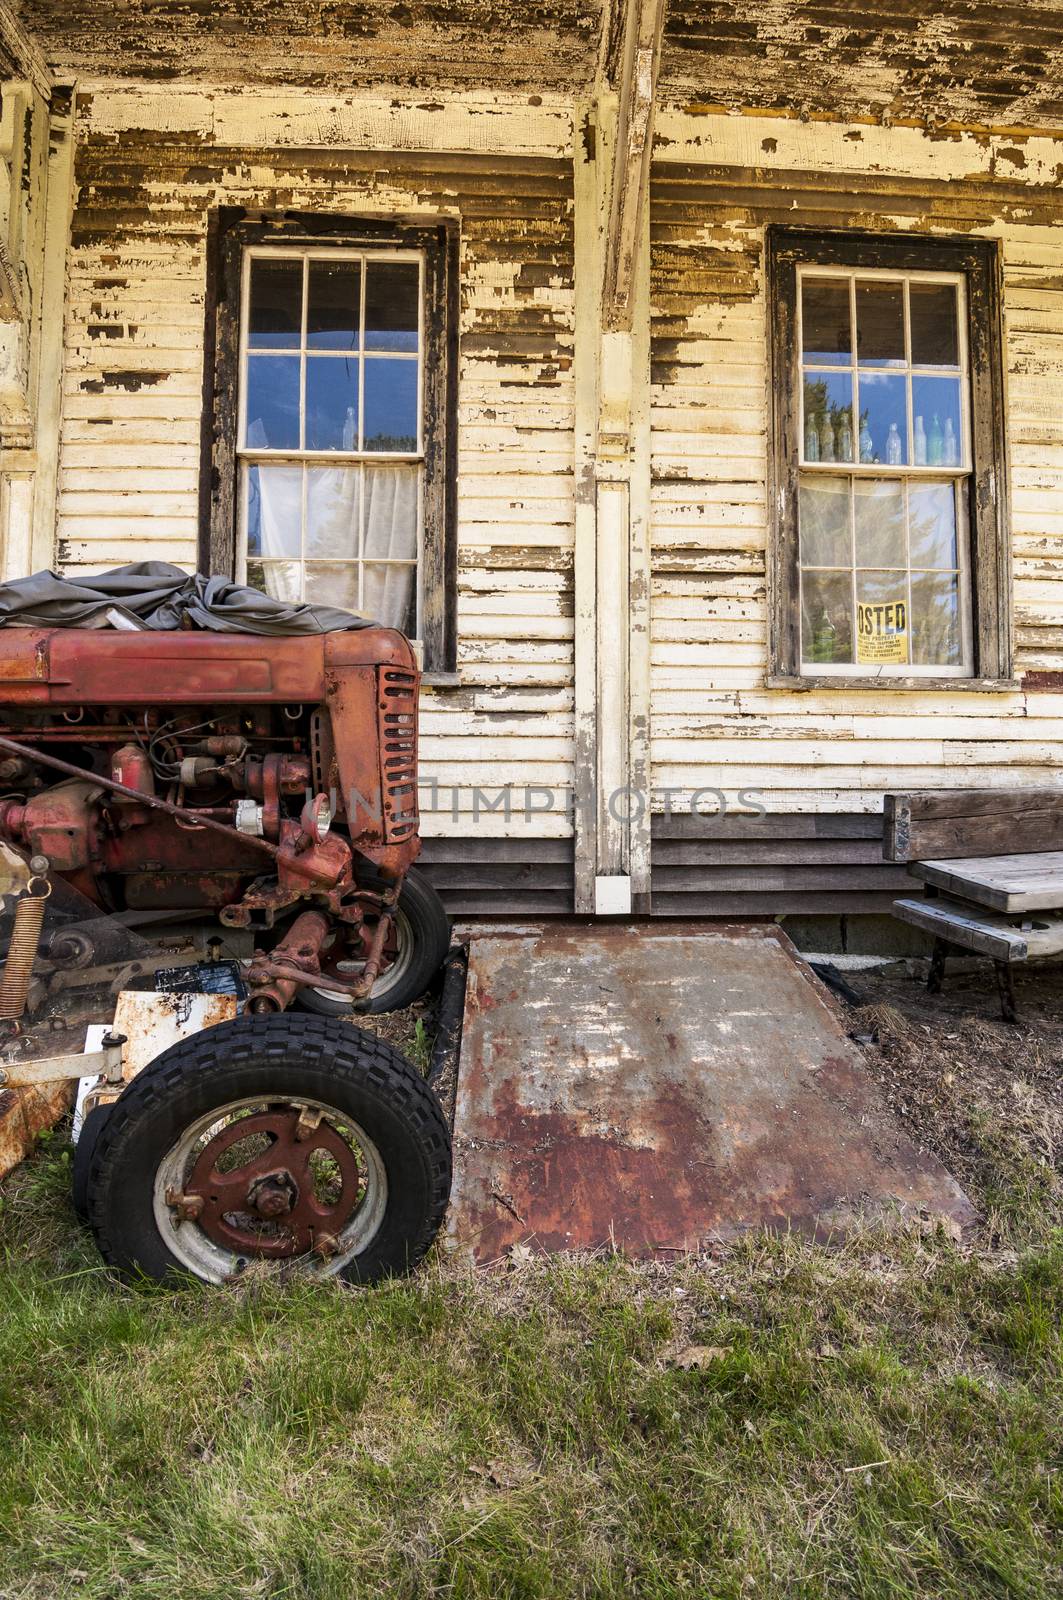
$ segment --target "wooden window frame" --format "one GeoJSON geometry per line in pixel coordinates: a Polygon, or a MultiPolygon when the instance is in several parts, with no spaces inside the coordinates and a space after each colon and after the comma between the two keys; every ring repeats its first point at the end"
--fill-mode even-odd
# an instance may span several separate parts
{"type": "Polygon", "coordinates": [[[235,576],[237,565],[239,467],[238,441],[243,263],[246,249],[256,246],[333,247],[353,251],[404,250],[420,252],[424,260],[423,438],[424,472],[421,565],[421,639],[426,676],[450,677],[456,669],[456,565],[458,237],[456,221],[419,224],[300,213],[250,214],[238,208],[219,208],[211,214],[208,256],[200,494],[200,566],[203,571],[235,576]]]}
{"type": "Polygon", "coordinates": [[[1011,560],[1007,489],[1000,251],[996,241],[851,233],[824,233],[808,229],[770,227],[766,235],[766,274],[770,339],[769,468],[769,686],[808,689],[1012,689],[1011,560]],[[798,489],[800,458],[800,351],[798,347],[798,266],[962,274],[965,286],[970,418],[971,467],[968,511],[972,662],[971,676],[940,675],[876,676],[859,672],[817,675],[802,670],[799,567],[798,489]]]}

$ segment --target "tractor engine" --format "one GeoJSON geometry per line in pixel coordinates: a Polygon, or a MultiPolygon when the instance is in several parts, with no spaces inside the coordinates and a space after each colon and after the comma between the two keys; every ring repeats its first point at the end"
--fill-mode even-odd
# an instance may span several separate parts
{"type": "MultiPolygon", "coordinates": [[[[318,838],[303,838],[296,817],[313,793],[312,763],[291,733],[276,741],[286,749],[251,754],[252,731],[222,709],[206,720],[196,711],[137,718],[130,708],[107,709],[81,739],[71,739],[72,726],[59,718],[55,725],[11,730],[25,744],[84,769],[86,776],[48,783],[49,768],[13,754],[0,761],[0,782],[6,790],[25,784],[26,794],[0,801],[0,835],[49,860],[51,868],[95,903],[110,910],[239,909],[234,921],[254,921],[250,906],[240,906],[249,880],[265,874],[266,858],[253,841],[263,839],[316,859],[321,887],[341,888],[351,879],[352,856],[347,842],[333,836],[324,858],[317,860],[318,838]],[[103,788],[96,777],[104,776],[122,788],[103,788]],[[209,827],[210,820],[226,825],[229,835],[209,827]]],[[[278,858],[275,910],[284,902],[279,890],[283,866],[278,858]]],[[[275,736],[259,720],[258,746],[275,736]]],[[[266,901],[254,909],[265,926],[269,921],[266,901]]]]}
{"type": "Polygon", "coordinates": [[[224,927],[252,929],[258,946],[251,978],[255,1009],[281,1009],[312,979],[349,1005],[365,1000],[394,946],[394,921],[408,870],[419,850],[417,800],[417,668],[409,644],[400,634],[377,628],[300,637],[7,628],[0,635],[0,837],[49,863],[49,870],[98,907],[135,923],[168,911],[216,918],[224,927]]]}

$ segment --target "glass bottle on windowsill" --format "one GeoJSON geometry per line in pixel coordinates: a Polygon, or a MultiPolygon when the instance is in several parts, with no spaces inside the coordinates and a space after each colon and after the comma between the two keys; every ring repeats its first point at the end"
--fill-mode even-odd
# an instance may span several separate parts
{"type": "Polygon", "coordinates": [[[819,443],[819,428],[815,414],[810,414],[806,421],[804,447],[804,458],[806,462],[818,462],[820,458],[819,443]]]}
{"type": "Polygon", "coordinates": [[[891,422],[889,428],[886,444],[886,460],[888,465],[900,465],[902,461],[902,444],[896,422],[891,422]]]}
{"type": "Polygon", "coordinates": [[[917,415],[915,419],[914,438],[914,461],[916,466],[923,466],[927,464],[927,436],[922,415],[917,415]]]}
{"type": "Polygon", "coordinates": [[[927,455],[928,463],[932,465],[938,465],[942,464],[944,453],[944,439],[939,417],[935,412],[932,418],[928,433],[927,448],[927,455]]]}
{"type": "Polygon", "coordinates": [[[835,458],[835,446],[834,431],[829,413],[824,413],[821,420],[820,437],[820,459],[824,461],[833,462],[835,458]]]}
{"type": "Polygon", "coordinates": [[[853,458],[853,436],[848,412],[843,412],[840,421],[837,436],[837,459],[846,462],[851,462],[853,458]]]}
{"type": "Polygon", "coordinates": [[[837,631],[825,607],[824,607],[813,631],[811,646],[811,659],[814,664],[832,663],[835,658],[837,631]]]}
{"type": "Polygon", "coordinates": [[[943,444],[943,464],[953,467],[959,463],[959,453],[958,442],[951,417],[947,417],[945,422],[943,444]]]}
{"type": "Polygon", "coordinates": [[[861,421],[859,435],[859,447],[861,463],[869,464],[875,461],[873,440],[865,414],[861,421]]]}

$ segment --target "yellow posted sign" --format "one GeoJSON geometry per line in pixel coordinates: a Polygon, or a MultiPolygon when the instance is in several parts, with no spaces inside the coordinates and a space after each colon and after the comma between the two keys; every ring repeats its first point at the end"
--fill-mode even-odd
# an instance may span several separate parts
{"type": "Polygon", "coordinates": [[[907,606],[904,600],[888,603],[857,603],[857,662],[869,664],[903,664],[908,662],[907,606]]]}

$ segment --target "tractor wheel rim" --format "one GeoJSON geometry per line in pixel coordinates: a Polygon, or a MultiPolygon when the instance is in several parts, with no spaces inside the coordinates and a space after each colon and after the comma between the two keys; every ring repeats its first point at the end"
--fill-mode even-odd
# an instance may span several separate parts
{"type": "MultiPolygon", "coordinates": [[[[414,956],[414,945],[409,920],[399,908],[394,917],[394,929],[396,948],[392,962],[379,974],[371,992],[371,1000],[377,1001],[387,996],[404,978],[414,956]]],[[[314,992],[323,998],[332,1001],[343,1001],[351,1004],[349,997],[340,991],[333,990],[324,985],[314,986],[314,992]]],[[[354,978],[364,965],[360,962],[346,963],[345,977],[354,978]]]]}
{"type": "Polygon", "coordinates": [[[158,1165],[153,1188],[153,1211],[162,1239],[179,1264],[203,1281],[219,1285],[238,1275],[252,1260],[271,1261],[315,1277],[333,1277],[371,1245],[383,1222],[388,1196],[386,1171],[377,1146],[350,1116],[319,1101],[304,1096],[264,1095],[229,1102],[196,1119],[183,1132],[158,1165]]]}

